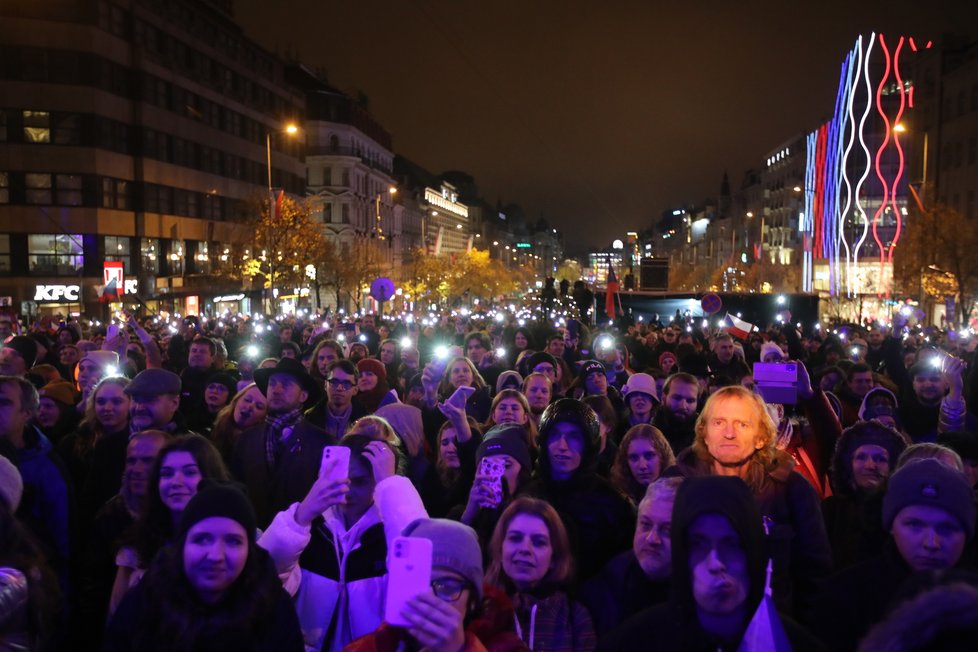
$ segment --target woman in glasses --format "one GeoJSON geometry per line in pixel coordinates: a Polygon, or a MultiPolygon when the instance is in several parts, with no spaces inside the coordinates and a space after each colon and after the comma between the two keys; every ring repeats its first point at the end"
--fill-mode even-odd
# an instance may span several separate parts
{"type": "Polygon", "coordinates": [[[502,514],[489,545],[491,560],[485,581],[505,590],[512,600],[515,610],[514,626],[518,635],[531,650],[566,651],[584,651],[596,649],[596,637],[590,616],[584,607],[570,599],[566,592],[573,576],[573,560],[566,531],[556,511],[545,501],[522,496],[513,501],[502,514]]]}
{"type": "Polygon", "coordinates": [[[480,652],[486,650],[521,650],[526,649],[512,632],[513,612],[504,595],[494,587],[484,584],[481,551],[475,532],[469,527],[452,520],[423,518],[409,524],[403,531],[404,537],[429,539],[432,543],[431,591],[417,595],[408,601],[401,610],[401,617],[411,624],[407,627],[393,627],[385,623],[374,631],[354,641],[345,648],[345,652],[376,652],[380,650],[446,650],[466,652],[480,652]]]}

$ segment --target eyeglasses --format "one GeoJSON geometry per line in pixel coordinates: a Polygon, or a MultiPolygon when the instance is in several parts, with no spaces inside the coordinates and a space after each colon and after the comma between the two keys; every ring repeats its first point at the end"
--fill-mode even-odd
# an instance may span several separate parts
{"type": "Polygon", "coordinates": [[[458,601],[463,591],[468,588],[470,583],[464,580],[455,578],[443,578],[434,580],[433,579],[430,585],[434,593],[439,599],[450,602],[458,601]]]}
{"type": "Polygon", "coordinates": [[[327,381],[328,385],[336,389],[348,390],[351,389],[354,383],[350,381],[330,378],[327,381]]]}

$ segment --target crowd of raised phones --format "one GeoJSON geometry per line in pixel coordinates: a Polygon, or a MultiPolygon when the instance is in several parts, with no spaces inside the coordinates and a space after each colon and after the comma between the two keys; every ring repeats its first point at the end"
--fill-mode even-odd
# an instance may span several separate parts
{"type": "Polygon", "coordinates": [[[781,324],[739,339],[687,319],[595,329],[573,318],[554,324],[502,315],[445,316],[420,323],[413,316],[325,318],[138,319],[128,314],[113,324],[44,319],[28,327],[0,320],[0,650],[329,650],[535,650],[972,650],[978,648],[978,574],[974,574],[978,440],[975,340],[965,334],[908,328],[898,312],[890,324],[804,329],[781,324]],[[390,554],[396,541],[430,541],[430,586],[393,604],[390,554]],[[765,402],[751,372],[758,363],[793,363],[788,397],[780,404],[765,402]]]}

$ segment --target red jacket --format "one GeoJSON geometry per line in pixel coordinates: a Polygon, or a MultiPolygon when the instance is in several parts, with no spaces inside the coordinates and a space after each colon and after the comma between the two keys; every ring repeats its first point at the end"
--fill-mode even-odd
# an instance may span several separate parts
{"type": "MultiPolygon", "coordinates": [[[[464,652],[529,652],[529,650],[512,630],[514,619],[513,605],[505,593],[495,587],[484,585],[483,614],[468,624],[465,634],[464,652]]],[[[402,642],[407,643],[411,638],[405,629],[389,625],[385,623],[374,632],[354,640],[344,648],[344,652],[396,652],[402,642]]]]}

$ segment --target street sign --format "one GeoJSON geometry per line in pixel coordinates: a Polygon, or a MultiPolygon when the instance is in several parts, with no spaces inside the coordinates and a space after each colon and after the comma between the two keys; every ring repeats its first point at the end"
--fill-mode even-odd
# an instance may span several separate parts
{"type": "Polygon", "coordinates": [[[379,277],[372,282],[370,288],[370,296],[379,302],[383,302],[387,301],[394,296],[395,288],[393,281],[386,277],[379,277]]]}
{"type": "Polygon", "coordinates": [[[720,311],[722,307],[722,301],[719,295],[711,292],[704,295],[701,300],[701,306],[705,314],[712,315],[720,311]]]}

